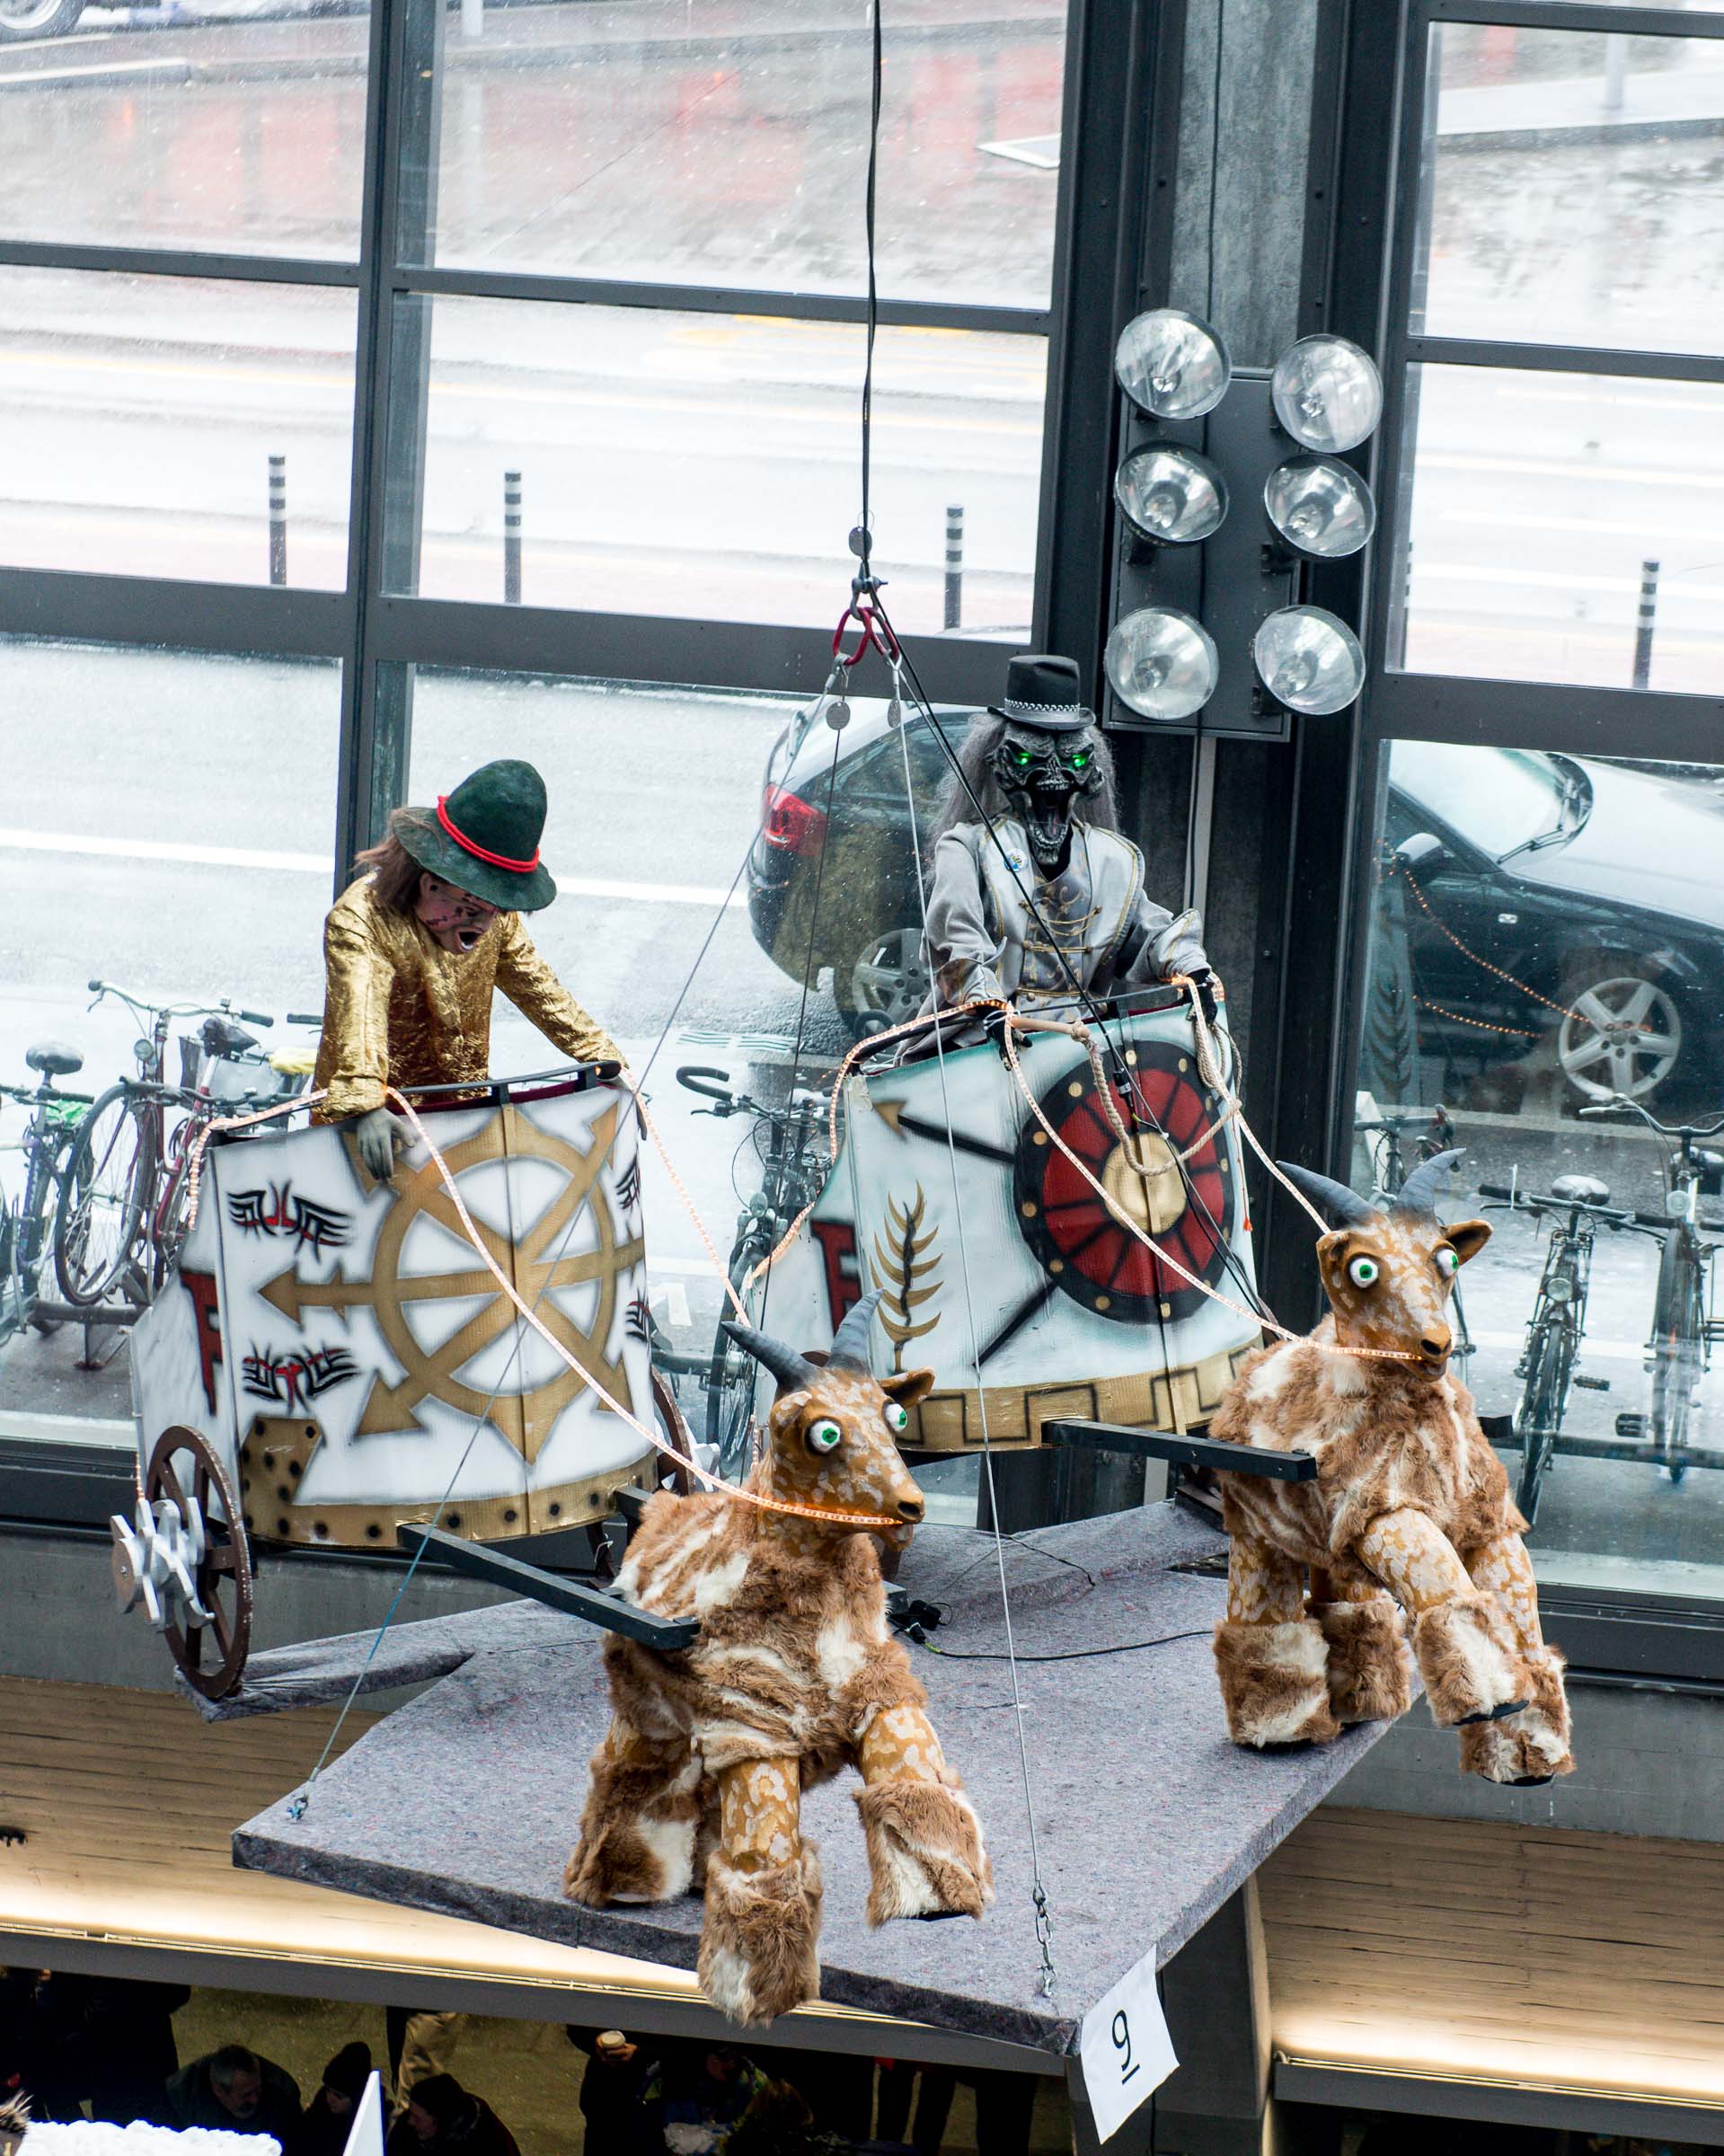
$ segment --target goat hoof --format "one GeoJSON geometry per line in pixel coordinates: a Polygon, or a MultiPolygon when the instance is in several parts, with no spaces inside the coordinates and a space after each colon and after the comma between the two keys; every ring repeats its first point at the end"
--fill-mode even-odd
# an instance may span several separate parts
{"type": "Polygon", "coordinates": [[[1509,1786],[1520,1788],[1527,1788],[1545,1786],[1552,1782],[1556,1778],[1552,1773],[1516,1776],[1509,1786]]]}
{"type": "Polygon", "coordinates": [[[1490,1710],[1462,1717],[1454,1727],[1464,1727],[1500,1720],[1524,1711],[1531,1701],[1527,1698],[1504,1703],[1490,1710]]]}
{"type": "Polygon", "coordinates": [[[915,1921],[928,1922],[952,1921],[964,1915],[968,1912],[953,1909],[932,1909],[917,1913],[915,1921]]]}
{"type": "Polygon", "coordinates": [[[1215,1632],[1215,1651],[1229,1736],[1233,1743],[1261,1750],[1332,1741],[1342,1733],[1332,1711],[1326,1673],[1328,1651],[1323,1633],[1315,1621],[1303,1620],[1259,1624],[1224,1619],[1215,1632]]]}
{"type": "Polygon", "coordinates": [[[867,1785],[854,1798],[863,1823],[871,1880],[865,1914],[871,1926],[902,1918],[979,1917],[993,1897],[992,1872],[971,1803],[955,1776],[948,1781],[932,1782],[897,1779],[867,1785]]]}

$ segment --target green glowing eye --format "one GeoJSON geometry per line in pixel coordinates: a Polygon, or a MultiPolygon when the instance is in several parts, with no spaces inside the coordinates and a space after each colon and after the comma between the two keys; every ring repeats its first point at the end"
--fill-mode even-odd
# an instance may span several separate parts
{"type": "Polygon", "coordinates": [[[1012,760],[1015,766],[1021,769],[1028,768],[1034,760],[1031,753],[1026,750],[1020,749],[1012,752],[1012,760]]]}
{"type": "Polygon", "coordinates": [[[900,1435],[908,1427],[909,1418],[907,1412],[903,1406],[895,1401],[888,1401],[882,1411],[884,1419],[889,1430],[895,1435],[900,1435]]]}
{"type": "Polygon", "coordinates": [[[1075,771],[1080,771],[1085,768],[1090,759],[1089,752],[1077,752],[1068,758],[1069,768],[1075,771]]]}
{"type": "Polygon", "coordinates": [[[811,1427],[806,1436],[810,1449],[819,1454],[830,1454],[838,1446],[842,1439],[842,1429],[836,1422],[829,1419],[823,1419],[811,1427]]]}
{"type": "Polygon", "coordinates": [[[1457,1252],[1452,1248],[1446,1246],[1437,1250],[1436,1260],[1438,1269],[1446,1278],[1452,1278],[1458,1269],[1460,1259],[1457,1252]]]}
{"type": "Polygon", "coordinates": [[[1380,1267],[1375,1259],[1362,1255],[1354,1258],[1348,1265],[1348,1277],[1355,1286],[1364,1289],[1375,1286],[1380,1276],[1380,1267]]]}

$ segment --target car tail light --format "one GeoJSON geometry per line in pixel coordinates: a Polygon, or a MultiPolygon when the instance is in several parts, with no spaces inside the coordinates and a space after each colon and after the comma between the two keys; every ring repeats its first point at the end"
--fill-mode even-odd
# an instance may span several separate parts
{"type": "Polygon", "coordinates": [[[824,813],[794,792],[774,785],[765,787],[762,807],[762,835],[767,844],[802,858],[816,858],[822,847],[827,819],[824,813]]]}

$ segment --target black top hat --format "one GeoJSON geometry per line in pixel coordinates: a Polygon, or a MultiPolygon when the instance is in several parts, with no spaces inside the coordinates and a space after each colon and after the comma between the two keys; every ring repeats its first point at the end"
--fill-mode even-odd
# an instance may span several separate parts
{"type": "Polygon", "coordinates": [[[1050,731],[1074,731],[1095,724],[1095,713],[1082,703],[1078,665],[1067,658],[1039,654],[1019,654],[1009,660],[1005,698],[1001,705],[988,708],[997,715],[1050,731]]]}
{"type": "Polygon", "coordinates": [[[524,761],[504,759],[480,767],[431,808],[403,808],[392,821],[392,832],[418,865],[463,890],[505,911],[528,912],[547,906],[556,897],[555,882],[539,860],[539,846],[547,811],[546,790],[537,769],[524,761]]]}

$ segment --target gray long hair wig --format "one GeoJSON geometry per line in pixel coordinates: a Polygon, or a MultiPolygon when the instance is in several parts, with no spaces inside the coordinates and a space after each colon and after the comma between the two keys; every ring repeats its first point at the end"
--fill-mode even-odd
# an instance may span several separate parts
{"type": "MultiPolygon", "coordinates": [[[[1009,721],[993,711],[977,712],[957,753],[961,779],[954,775],[942,802],[932,838],[935,841],[956,826],[977,821],[977,800],[990,823],[1011,813],[1011,806],[994,773],[993,757],[1009,721]]],[[[1111,831],[1118,829],[1114,764],[1107,743],[1099,728],[1094,729],[1094,757],[1103,782],[1092,792],[1081,797],[1080,817],[1090,827],[1111,831]]]]}

